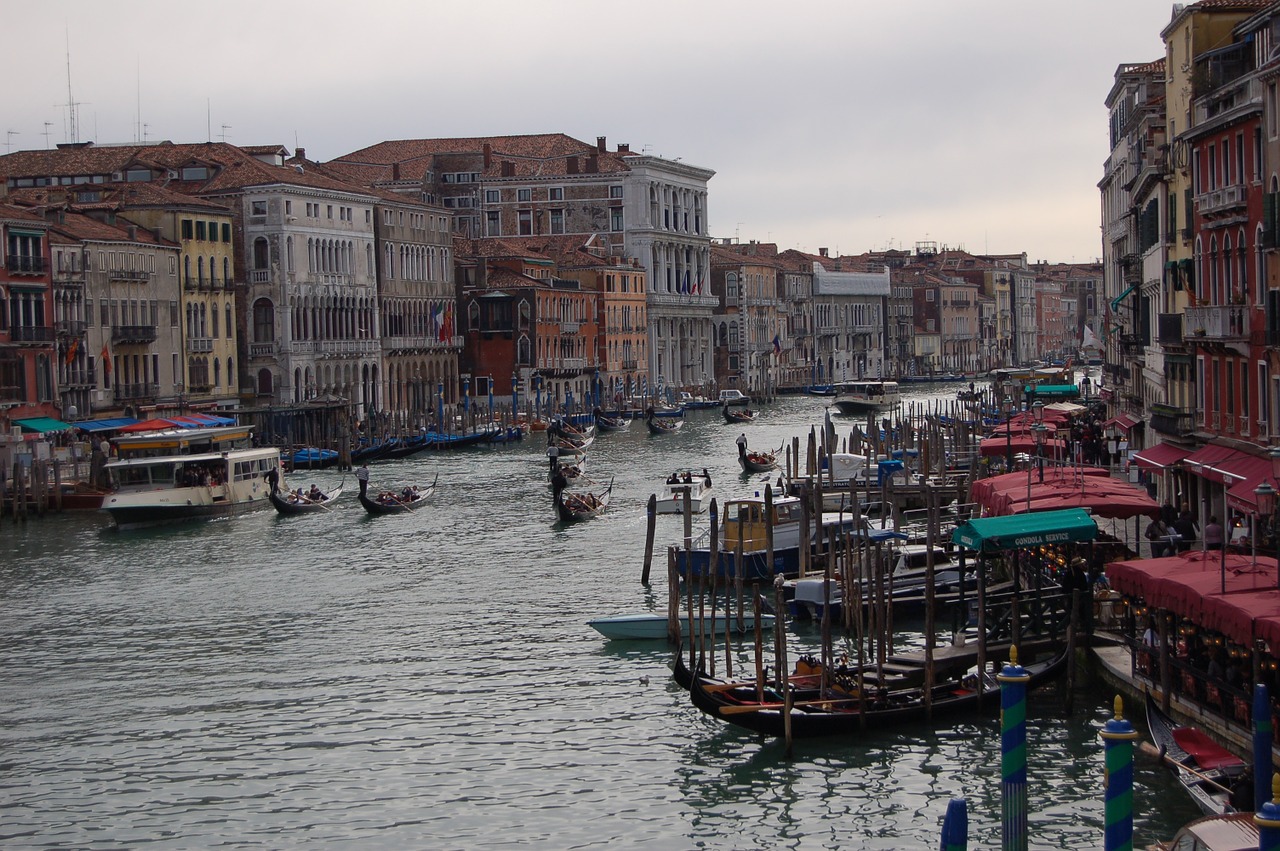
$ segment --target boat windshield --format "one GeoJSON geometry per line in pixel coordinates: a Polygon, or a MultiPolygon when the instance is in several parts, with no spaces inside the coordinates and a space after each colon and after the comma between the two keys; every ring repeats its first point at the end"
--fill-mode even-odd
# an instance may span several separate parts
{"type": "Polygon", "coordinates": [[[171,487],[174,483],[174,466],[171,462],[162,464],[129,466],[116,468],[111,470],[111,475],[114,485],[119,488],[154,486],[159,487],[171,487]]]}

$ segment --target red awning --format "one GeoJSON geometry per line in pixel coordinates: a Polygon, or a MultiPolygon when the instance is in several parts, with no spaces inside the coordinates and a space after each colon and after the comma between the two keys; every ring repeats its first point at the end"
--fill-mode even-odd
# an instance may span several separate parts
{"type": "Polygon", "coordinates": [[[1160,507],[1144,490],[1125,481],[1109,477],[1105,468],[1081,467],[1062,467],[1045,471],[1044,481],[1040,483],[1038,473],[1029,474],[1018,472],[975,481],[971,489],[971,500],[982,506],[987,514],[997,516],[1076,507],[1088,509],[1098,516],[1109,518],[1128,518],[1140,515],[1157,516],[1160,507]]]}
{"type": "Polygon", "coordinates": [[[1223,445],[1209,444],[1199,449],[1184,459],[1184,467],[1203,478],[1219,483],[1224,481],[1223,473],[1218,469],[1220,464],[1236,456],[1244,456],[1244,454],[1223,445]]]}
{"type": "Polygon", "coordinates": [[[1177,462],[1181,461],[1190,455],[1190,451],[1168,443],[1160,443],[1155,446],[1142,449],[1135,453],[1134,460],[1141,468],[1151,471],[1162,471],[1177,462]]]}
{"type": "Polygon", "coordinates": [[[1227,505],[1248,514],[1254,513],[1257,509],[1255,490],[1266,478],[1274,487],[1276,483],[1270,459],[1245,454],[1241,459],[1232,459],[1216,467],[1228,474],[1227,505]]]}
{"type": "Polygon", "coordinates": [[[1067,450],[1065,441],[1057,439],[1049,439],[1044,442],[1043,447],[1038,447],[1035,441],[1031,435],[1024,433],[1005,437],[983,439],[980,444],[980,455],[984,457],[997,457],[1002,456],[1009,452],[1020,454],[1042,454],[1046,457],[1064,458],[1067,450]],[[1037,453],[1037,448],[1042,448],[1043,452],[1037,453]]]}
{"type": "Polygon", "coordinates": [[[1101,425],[1105,428],[1113,425],[1121,430],[1127,432],[1141,421],[1127,414],[1122,414],[1106,421],[1101,425]]]}

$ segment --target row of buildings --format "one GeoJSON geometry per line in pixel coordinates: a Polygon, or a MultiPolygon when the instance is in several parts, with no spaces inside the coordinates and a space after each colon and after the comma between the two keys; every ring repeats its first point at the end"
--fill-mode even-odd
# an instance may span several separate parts
{"type": "Polygon", "coordinates": [[[1280,428],[1280,178],[1280,4],[1258,0],[1205,0],[1175,7],[1161,34],[1165,56],[1119,66],[1107,98],[1111,147],[1100,182],[1103,243],[1103,296],[1097,331],[1105,347],[1105,378],[1117,428],[1125,432],[1163,499],[1199,506],[1202,518],[1213,513],[1247,529],[1251,516],[1268,515],[1272,508],[1254,494],[1260,484],[1278,485],[1268,451],[1280,428]]]}
{"type": "Polygon", "coordinates": [[[207,409],[351,404],[357,413],[400,412],[423,417],[466,394],[538,395],[557,404],[595,394],[618,400],[658,390],[737,387],[756,394],[856,378],[978,371],[1074,351],[1101,284],[1101,266],[1029,264],[1025,256],[980,257],[928,243],[906,251],[835,257],[712,238],[709,223],[709,169],[557,134],[386,142],[322,163],[279,146],[242,147],[224,143],[103,145],[79,143],[0,156],[4,268],[0,275],[0,426],[39,417],[68,421],[207,409]]]}

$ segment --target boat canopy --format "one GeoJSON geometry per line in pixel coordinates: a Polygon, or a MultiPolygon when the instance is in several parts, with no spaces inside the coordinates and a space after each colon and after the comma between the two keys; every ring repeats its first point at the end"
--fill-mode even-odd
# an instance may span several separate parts
{"type": "Polygon", "coordinates": [[[76,426],[48,417],[34,417],[13,420],[12,423],[20,427],[23,433],[46,433],[63,431],[71,429],[76,426]]]}
{"type": "Polygon", "coordinates": [[[1077,398],[1080,394],[1078,386],[1073,384],[1063,384],[1061,385],[1025,385],[1024,392],[1036,397],[1067,398],[1077,398]]]}
{"type": "Polygon", "coordinates": [[[1076,508],[1038,512],[1014,516],[974,519],[957,526],[953,534],[953,542],[969,549],[988,554],[1009,550],[1073,542],[1085,542],[1093,540],[1097,534],[1097,524],[1085,510],[1076,508]]]}

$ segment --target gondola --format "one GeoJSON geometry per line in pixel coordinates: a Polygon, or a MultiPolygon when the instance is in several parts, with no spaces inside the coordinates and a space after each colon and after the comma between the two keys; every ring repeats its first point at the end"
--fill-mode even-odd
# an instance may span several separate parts
{"type": "Polygon", "coordinates": [[[302,499],[296,502],[289,499],[286,492],[272,492],[267,496],[280,515],[289,516],[311,513],[320,513],[330,511],[330,507],[338,498],[341,494],[343,489],[341,485],[327,492],[322,500],[313,500],[304,495],[302,499]]]}
{"type": "Polygon", "coordinates": [[[352,463],[368,462],[385,458],[400,443],[397,439],[392,438],[372,444],[363,445],[353,450],[351,454],[352,463]]]}
{"type": "Polygon", "coordinates": [[[765,453],[747,451],[745,445],[739,443],[739,461],[745,473],[759,473],[768,472],[778,467],[778,454],[782,451],[781,446],[778,451],[765,453]]]}
{"type": "Polygon", "coordinates": [[[755,420],[758,412],[745,408],[738,408],[730,406],[723,406],[723,413],[724,419],[729,423],[748,423],[755,420]]]}
{"type": "MultiPolygon", "coordinates": [[[[927,718],[976,711],[999,703],[1000,687],[992,676],[984,674],[980,688],[974,673],[961,679],[942,681],[933,688],[931,709],[926,710],[923,688],[911,688],[860,692],[850,681],[844,688],[830,689],[825,693],[793,681],[791,688],[790,730],[792,738],[812,738],[862,733],[867,729],[880,730],[888,725],[922,721],[927,718]]],[[[771,687],[764,688],[764,701],[759,700],[756,684],[720,683],[704,676],[686,674],[693,704],[705,714],[753,731],[776,737],[784,737],[783,696],[771,687]]],[[[1061,651],[1054,656],[1023,667],[1030,679],[1026,687],[1033,688],[1051,680],[1065,669],[1066,655],[1061,651]]],[[[833,683],[842,679],[837,675],[832,677],[833,683]]]]}
{"type": "Polygon", "coordinates": [[[646,413],[645,422],[650,434],[661,435],[673,433],[679,430],[684,424],[683,416],[658,416],[652,407],[646,413]]]}
{"type": "Polygon", "coordinates": [[[359,499],[362,505],[369,514],[374,516],[390,514],[411,513],[423,505],[435,492],[438,481],[438,475],[431,485],[418,491],[416,495],[407,498],[400,494],[388,492],[377,497],[371,498],[365,494],[360,494],[359,499]]]}
{"type": "Polygon", "coordinates": [[[426,437],[420,434],[412,437],[399,439],[397,444],[388,451],[379,456],[380,460],[390,460],[406,458],[426,448],[426,437]]]}
{"type": "Polygon", "coordinates": [[[632,420],[625,417],[612,417],[602,414],[597,414],[596,419],[597,429],[601,432],[616,432],[628,429],[632,420]]]}
{"type": "Polygon", "coordinates": [[[566,480],[562,477],[557,477],[553,482],[553,494],[558,516],[561,521],[568,523],[591,519],[603,513],[608,507],[613,484],[612,480],[607,488],[598,494],[587,491],[566,491],[566,480]]]}
{"type": "Polygon", "coordinates": [[[1188,793],[1205,814],[1214,815],[1233,811],[1230,790],[1244,772],[1246,767],[1244,761],[1223,748],[1198,729],[1181,725],[1164,713],[1148,693],[1146,700],[1147,723],[1154,745],[1159,748],[1164,760],[1185,767],[1177,768],[1171,767],[1188,793]]]}

